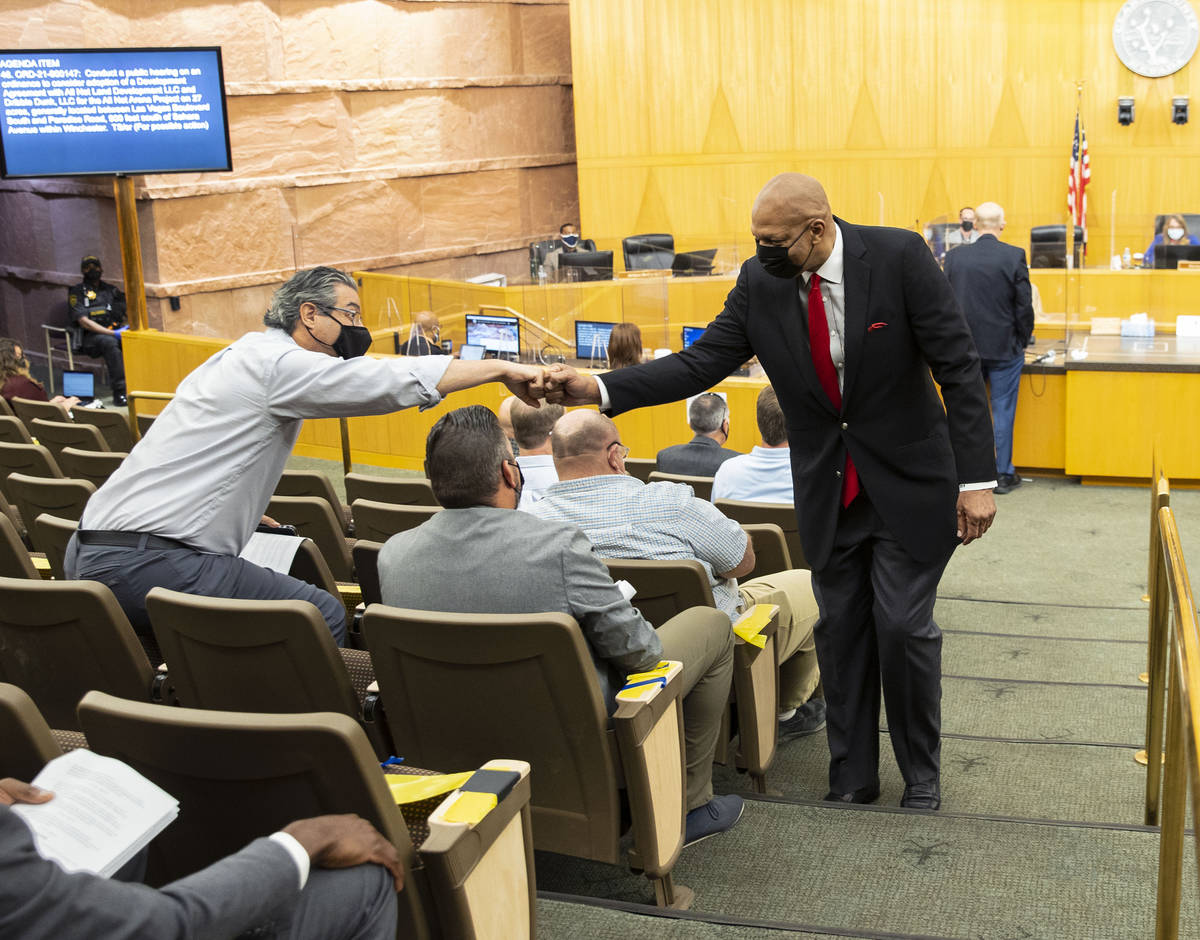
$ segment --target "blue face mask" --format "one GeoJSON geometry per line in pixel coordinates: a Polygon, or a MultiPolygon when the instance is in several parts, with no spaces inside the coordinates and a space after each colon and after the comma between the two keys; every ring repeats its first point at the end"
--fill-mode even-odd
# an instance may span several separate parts
{"type": "Polygon", "coordinates": [[[577,234],[565,234],[560,236],[564,245],[569,248],[574,248],[578,243],[581,237],[577,234]]]}

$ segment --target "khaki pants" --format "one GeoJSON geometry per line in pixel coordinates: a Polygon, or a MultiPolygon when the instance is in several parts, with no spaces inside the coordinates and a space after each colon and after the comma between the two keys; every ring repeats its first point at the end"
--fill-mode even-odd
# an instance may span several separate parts
{"type": "Polygon", "coordinates": [[[703,805],[712,799],[712,766],[724,710],[729,698],[733,667],[734,640],[728,616],[723,612],[712,608],[694,607],[677,615],[656,629],[662,645],[664,659],[682,662],[684,736],[686,757],[687,807],[689,811],[703,805]]]}
{"type": "Polygon", "coordinates": [[[766,575],[738,585],[745,607],[760,603],[777,604],[780,608],[780,625],[777,635],[780,665],[779,674],[779,692],[780,708],[786,710],[803,704],[811,698],[820,680],[813,631],[818,619],[818,607],[811,585],[811,571],[796,569],[766,575]]]}

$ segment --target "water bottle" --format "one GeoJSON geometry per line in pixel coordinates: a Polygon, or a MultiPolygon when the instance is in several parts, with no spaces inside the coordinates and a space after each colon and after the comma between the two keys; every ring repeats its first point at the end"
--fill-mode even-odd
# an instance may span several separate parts
{"type": "Polygon", "coordinates": [[[1132,269],[1132,259],[1131,252],[1129,247],[1125,247],[1122,256],[1123,269],[1132,269]]]}

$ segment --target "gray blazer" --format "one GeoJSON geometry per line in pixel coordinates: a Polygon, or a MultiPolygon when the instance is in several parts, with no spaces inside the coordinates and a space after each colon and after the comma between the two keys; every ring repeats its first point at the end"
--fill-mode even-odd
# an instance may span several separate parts
{"type": "Polygon", "coordinates": [[[282,905],[294,906],[300,894],[297,868],[284,848],[266,838],[256,839],[244,849],[192,875],[158,889],[139,884],[109,880],[87,873],[67,873],[56,863],[43,859],[37,852],[30,831],[21,817],[6,806],[0,806],[0,936],[36,940],[40,938],[103,937],[107,940],[187,938],[231,938],[255,926],[269,922],[282,905]]]}
{"type": "Polygon", "coordinates": [[[568,523],[541,519],[519,511],[482,506],[463,509],[446,509],[416,528],[391,537],[379,554],[378,566],[382,598],[387,605],[424,610],[469,613],[567,613],[579,623],[594,659],[605,702],[611,708],[615,691],[621,686],[625,674],[648,668],[662,658],[662,646],[654,629],[622,595],[584,533],[568,523]]]}
{"type": "Polygon", "coordinates": [[[704,435],[698,434],[690,442],[665,448],[657,453],[656,470],[665,473],[705,477],[714,477],[717,468],[727,460],[740,455],[737,451],[723,447],[713,439],[704,435]]]}

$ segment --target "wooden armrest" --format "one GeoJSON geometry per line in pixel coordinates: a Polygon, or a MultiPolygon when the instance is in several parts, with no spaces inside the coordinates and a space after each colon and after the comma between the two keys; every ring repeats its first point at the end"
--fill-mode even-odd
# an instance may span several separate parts
{"type": "Polygon", "coordinates": [[[760,792],[764,792],[766,772],[773,763],[778,739],[778,644],[775,637],[779,627],[779,609],[777,605],[758,604],[746,611],[733,625],[735,636],[733,687],[738,706],[737,716],[739,737],[737,764],[749,771],[755,779],[760,792]]]}

